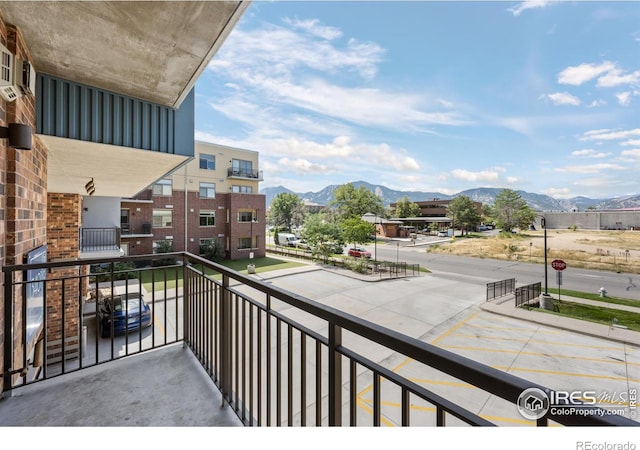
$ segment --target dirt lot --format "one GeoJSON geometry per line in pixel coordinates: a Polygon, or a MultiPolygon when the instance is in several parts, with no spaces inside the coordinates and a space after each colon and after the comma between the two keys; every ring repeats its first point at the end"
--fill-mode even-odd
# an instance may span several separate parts
{"type": "MultiPolygon", "coordinates": [[[[590,268],[620,272],[640,273],[640,231],[621,231],[547,230],[547,259],[552,260],[558,258],[563,260],[574,267],[590,268]]],[[[481,257],[518,260],[542,263],[544,259],[544,232],[540,230],[506,236],[502,235],[490,236],[475,234],[468,238],[456,238],[449,243],[433,246],[430,251],[481,257]]]]}

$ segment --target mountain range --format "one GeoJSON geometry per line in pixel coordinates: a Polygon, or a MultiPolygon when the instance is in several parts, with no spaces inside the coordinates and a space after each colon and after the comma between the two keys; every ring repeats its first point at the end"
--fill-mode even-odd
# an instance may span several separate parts
{"type": "MultiPolygon", "coordinates": [[[[606,210],[628,208],[640,208],[640,195],[635,195],[622,197],[594,199],[580,196],[567,199],[557,199],[547,195],[526,192],[521,190],[516,190],[522,199],[526,201],[529,207],[538,211],[582,211],[589,209],[606,210]]],[[[386,207],[406,196],[412,202],[440,199],[452,199],[458,196],[464,195],[475,201],[491,205],[495,202],[495,198],[503,190],[499,188],[488,188],[484,187],[466,190],[453,195],[449,195],[437,192],[401,191],[391,189],[381,185],[376,185],[363,181],[351,182],[356,189],[362,186],[379,196],[386,207]]],[[[260,193],[265,195],[267,208],[278,194],[285,192],[297,195],[307,204],[328,205],[333,199],[333,192],[341,185],[330,185],[317,192],[296,193],[282,186],[261,189],[260,193]]]]}

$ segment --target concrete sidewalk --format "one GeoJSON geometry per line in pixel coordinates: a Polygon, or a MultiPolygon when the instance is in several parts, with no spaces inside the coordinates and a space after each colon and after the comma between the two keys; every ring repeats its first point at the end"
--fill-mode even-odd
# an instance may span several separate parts
{"type": "MultiPolygon", "coordinates": [[[[574,332],[602,338],[633,345],[640,346],[640,332],[630,330],[620,326],[600,324],[539,311],[535,308],[531,309],[525,309],[515,306],[515,297],[511,295],[491,300],[480,305],[481,310],[497,314],[574,332]]],[[[583,299],[572,297],[561,296],[561,300],[564,301],[635,312],[640,313],[640,307],[636,308],[628,306],[583,299]]]]}

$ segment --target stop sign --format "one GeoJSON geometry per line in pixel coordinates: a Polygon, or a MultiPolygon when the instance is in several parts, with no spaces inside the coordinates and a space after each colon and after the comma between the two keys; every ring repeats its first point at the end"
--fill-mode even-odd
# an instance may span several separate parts
{"type": "Polygon", "coordinates": [[[560,271],[564,270],[567,267],[565,262],[562,260],[557,259],[552,261],[551,265],[553,269],[560,271]]]}

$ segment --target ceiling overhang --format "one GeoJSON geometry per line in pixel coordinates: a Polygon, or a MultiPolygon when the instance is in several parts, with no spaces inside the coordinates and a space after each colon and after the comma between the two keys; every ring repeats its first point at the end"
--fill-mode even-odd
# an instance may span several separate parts
{"type": "Polygon", "coordinates": [[[95,196],[128,198],[134,196],[166,174],[181,166],[193,158],[184,156],[162,153],[111,145],[95,143],[43,135],[38,135],[49,149],[47,189],[50,192],[88,195],[85,185],[92,179],[95,187],[95,196]]]}
{"type": "MultiPolygon", "coordinates": [[[[247,8],[250,1],[0,1],[0,11],[5,23],[16,27],[21,34],[29,53],[30,62],[35,72],[120,94],[173,109],[178,109],[192,90],[197,80],[247,8]]],[[[192,155],[177,155],[37,134],[49,151],[47,188],[49,192],[86,194],[83,187],[92,177],[96,188],[95,195],[104,196],[131,197],[189,160],[192,155]]]]}
{"type": "Polygon", "coordinates": [[[14,25],[20,30],[28,48],[35,71],[170,107],[177,109],[249,5],[249,1],[0,1],[0,10],[6,23],[14,25]]]}

